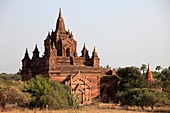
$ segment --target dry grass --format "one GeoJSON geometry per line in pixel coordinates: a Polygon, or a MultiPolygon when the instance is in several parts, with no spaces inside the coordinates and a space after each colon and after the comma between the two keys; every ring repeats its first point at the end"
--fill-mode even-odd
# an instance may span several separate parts
{"type": "Polygon", "coordinates": [[[85,106],[82,106],[78,109],[70,109],[54,110],[42,110],[36,109],[32,110],[26,109],[20,110],[22,109],[8,109],[8,111],[3,112],[6,113],[145,113],[150,112],[148,113],[156,112],[160,112],[158,113],[163,112],[170,113],[170,108],[168,107],[164,107],[156,108],[153,110],[152,110],[149,108],[145,108],[145,110],[140,109],[142,108],[136,107],[129,107],[128,109],[125,107],[123,107],[123,108],[118,105],[108,104],[104,104],[100,103],[100,104],[85,106]]]}

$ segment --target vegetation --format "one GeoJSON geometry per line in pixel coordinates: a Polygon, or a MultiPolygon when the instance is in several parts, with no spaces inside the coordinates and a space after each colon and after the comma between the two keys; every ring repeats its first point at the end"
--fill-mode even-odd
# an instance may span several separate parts
{"type": "Polygon", "coordinates": [[[70,95],[68,86],[62,84],[58,82],[49,80],[44,78],[40,76],[37,76],[26,82],[23,82],[19,79],[18,78],[19,75],[15,74],[14,75],[10,74],[10,75],[2,73],[0,76],[0,101],[1,109],[4,110],[7,103],[8,104],[16,104],[21,107],[38,108],[48,107],[48,109],[58,109],[63,108],[78,107],[78,105],[74,100],[74,98],[70,95]],[[11,79],[11,78],[15,78],[16,79],[11,79]]]}
{"type": "Polygon", "coordinates": [[[147,68],[146,64],[142,64],[141,68],[139,69],[144,72],[142,73],[144,74],[146,72],[147,68]]]}
{"type": "MultiPolygon", "coordinates": [[[[21,76],[17,74],[11,74],[1,73],[0,76],[0,107],[2,110],[5,109],[6,105],[13,104],[15,104],[20,107],[31,108],[37,108],[41,109],[46,108],[54,110],[64,108],[76,108],[78,107],[78,103],[77,103],[72,95],[70,95],[70,91],[69,87],[56,81],[51,81],[53,80],[46,79],[41,76],[38,76],[38,75],[26,82],[21,81],[21,76]]],[[[156,66],[155,71],[152,72],[155,81],[149,82],[146,79],[146,71],[147,67],[144,63],[140,68],[131,66],[133,67],[118,68],[117,70],[117,74],[120,80],[119,87],[119,92],[121,92],[117,95],[120,102],[121,106],[127,106],[132,107],[137,106],[141,108],[142,109],[147,109],[148,106],[152,109],[153,109],[157,106],[169,106],[170,104],[170,67],[162,69],[162,67],[160,66],[156,66]]],[[[108,64],[105,68],[109,69],[111,68],[108,64]]]]}
{"type": "Polygon", "coordinates": [[[26,84],[24,82],[18,81],[10,81],[12,80],[5,82],[7,83],[0,82],[0,104],[3,110],[5,108],[6,104],[18,104],[20,106],[24,106],[28,103],[29,103],[31,99],[29,94],[24,92],[23,93],[23,89],[26,84]]]}
{"type": "Polygon", "coordinates": [[[120,95],[120,99],[121,105],[138,106],[140,106],[143,110],[145,105],[146,107],[149,106],[153,109],[155,104],[160,105],[166,104],[165,105],[169,103],[169,99],[167,97],[166,93],[154,90],[142,88],[143,89],[136,88],[132,89],[131,89],[125,92],[122,92],[121,97],[120,95]]]}
{"type": "Polygon", "coordinates": [[[121,105],[124,106],[124,105],[131,106],[140,106],[143,110],[145,105],[145,107],[151,106],[150,107],[153,109],[155,105],[170,105],[170,69],[167,68],[163,69],[160,67],[162,66],[157,66],[156,69],[158,71],[154,71],[153,74],[155,81],[150,82],[146,80],[146,75],[145,71],[146,69],[146,65],[144,64],[142,64],[141,68],[133,67],[119,68],[117,71],[117,75],[121,78],[119,88],[120,93],[119,97],[121,105]],[[141,75],[140,70],[144,71],[143,72],[141,75]],[[162,70],[160,73],[161,68],[162,70]]]}
{"type": "Polygon", "coordinates": [[[163,68],[160,66],[156,66],[155,70],[157,70],[158,72],[163,68]]]}
{"type": "Polygon", "coordinates": [[[33,101],[31,101],[30,106],[32,108],[38,107],[42,108],[48,106],[49,109],[54,109],[67,108],[71,106],[75,106],[77,105],[73,98],[70,94],[68,86],[62,84],[56,81],[47,80],[43,78],[41,76],[37,76],[28,81],[28,87],[26,88],[26,92],[29,92],[31,95],[32,93],[33,101]]]}
{"type": "Polygon", "coordinates": [[[141,73],[139,69],[140,68],[134,67],[128,67],[124,68],[119,68],[117,71],[117,75],[120,77],[121,81],[120,79],[119,90],[120,92],[130,90],[128,89],[137,88],[142,88],[146,85],[145,82],[145,78],[141,73]]]}

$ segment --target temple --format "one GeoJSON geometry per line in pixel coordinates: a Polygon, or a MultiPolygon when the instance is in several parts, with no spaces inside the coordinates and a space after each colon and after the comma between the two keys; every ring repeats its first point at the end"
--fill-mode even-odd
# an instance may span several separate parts
{"type": "Polygon", "coordinates": [[[70,93],[76,95],[78,98],[78,102],[81,104],[91,103],[92,99],[100,96],[100,78],[105,75],[110,73],[115,74],[115,72],[100,68],[100,59],[98,55],[95,46],[91,56],[89,56],[88,50],[85,44],[84,45],[82,49],[81,54],[82,55],[78,56],[77,49],[77,42],[74,37],[74,36],[70,30],[66,30],[64,20],[62,16],[61,9],[59,11],[59,15],[57,20],[56,27],[54,31],[49,32],[44,41],[44,49],[45,51],[43,56],[41,58],[39,55],[38,45],[35,45],[35,49],[33,51],[33,55],[30,59],[29,54],[27,48],[26,50],[24,58],[22,60],[22,72],[21,70],[22,80],[24,81],[28,80],[32,77],[36,76],[37,75],[41,75],[50,79],[54,80],[59,81],[64,84],[69,85],[71,89],[70,93]]]}
{"type": "Polygon", "coordinates": [[[154,79],[152,73],[150,69],[150,65],[148,63],[148,69],[146,75],[147,75],[146,78],[148,81],[154,81],[154,79]]]}

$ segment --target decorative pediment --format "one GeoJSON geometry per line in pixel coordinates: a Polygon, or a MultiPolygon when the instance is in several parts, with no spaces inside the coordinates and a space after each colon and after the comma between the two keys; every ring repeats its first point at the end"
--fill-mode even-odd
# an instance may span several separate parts
{"type": "Polygon", "coordinates": [[[70,77],[72,77],[72,81],[74,81],[76,79],[81,78],[80,73],[80,71],[79,71],[74,75],[70,77]]]}

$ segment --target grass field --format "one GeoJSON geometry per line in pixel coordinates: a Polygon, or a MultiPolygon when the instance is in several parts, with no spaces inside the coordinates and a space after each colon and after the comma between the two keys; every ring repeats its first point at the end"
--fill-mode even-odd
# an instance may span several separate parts
{"type": "Polygon", "coordinates": [[[149,108],[145,108],[145,110],[140,109],[142,108],[136,107],[129,107],[128,109],[125,107],[121,107],[118,105],[109,104],[105,104],[99,103],[101,104],[94,105],[82,106],[78,109],[68,109],[52,110],[42,110],[36,109],[32,110],[24,109],[9,109],[3,113],[148,113],[146,112],[150,113],[155,112],[159,113],[162,112],[166,113],[170,113],[170,107],[159,107],[161,108],[156,107],[154,108],[156,109],[152,110],[148,107],[149,108]]]}

